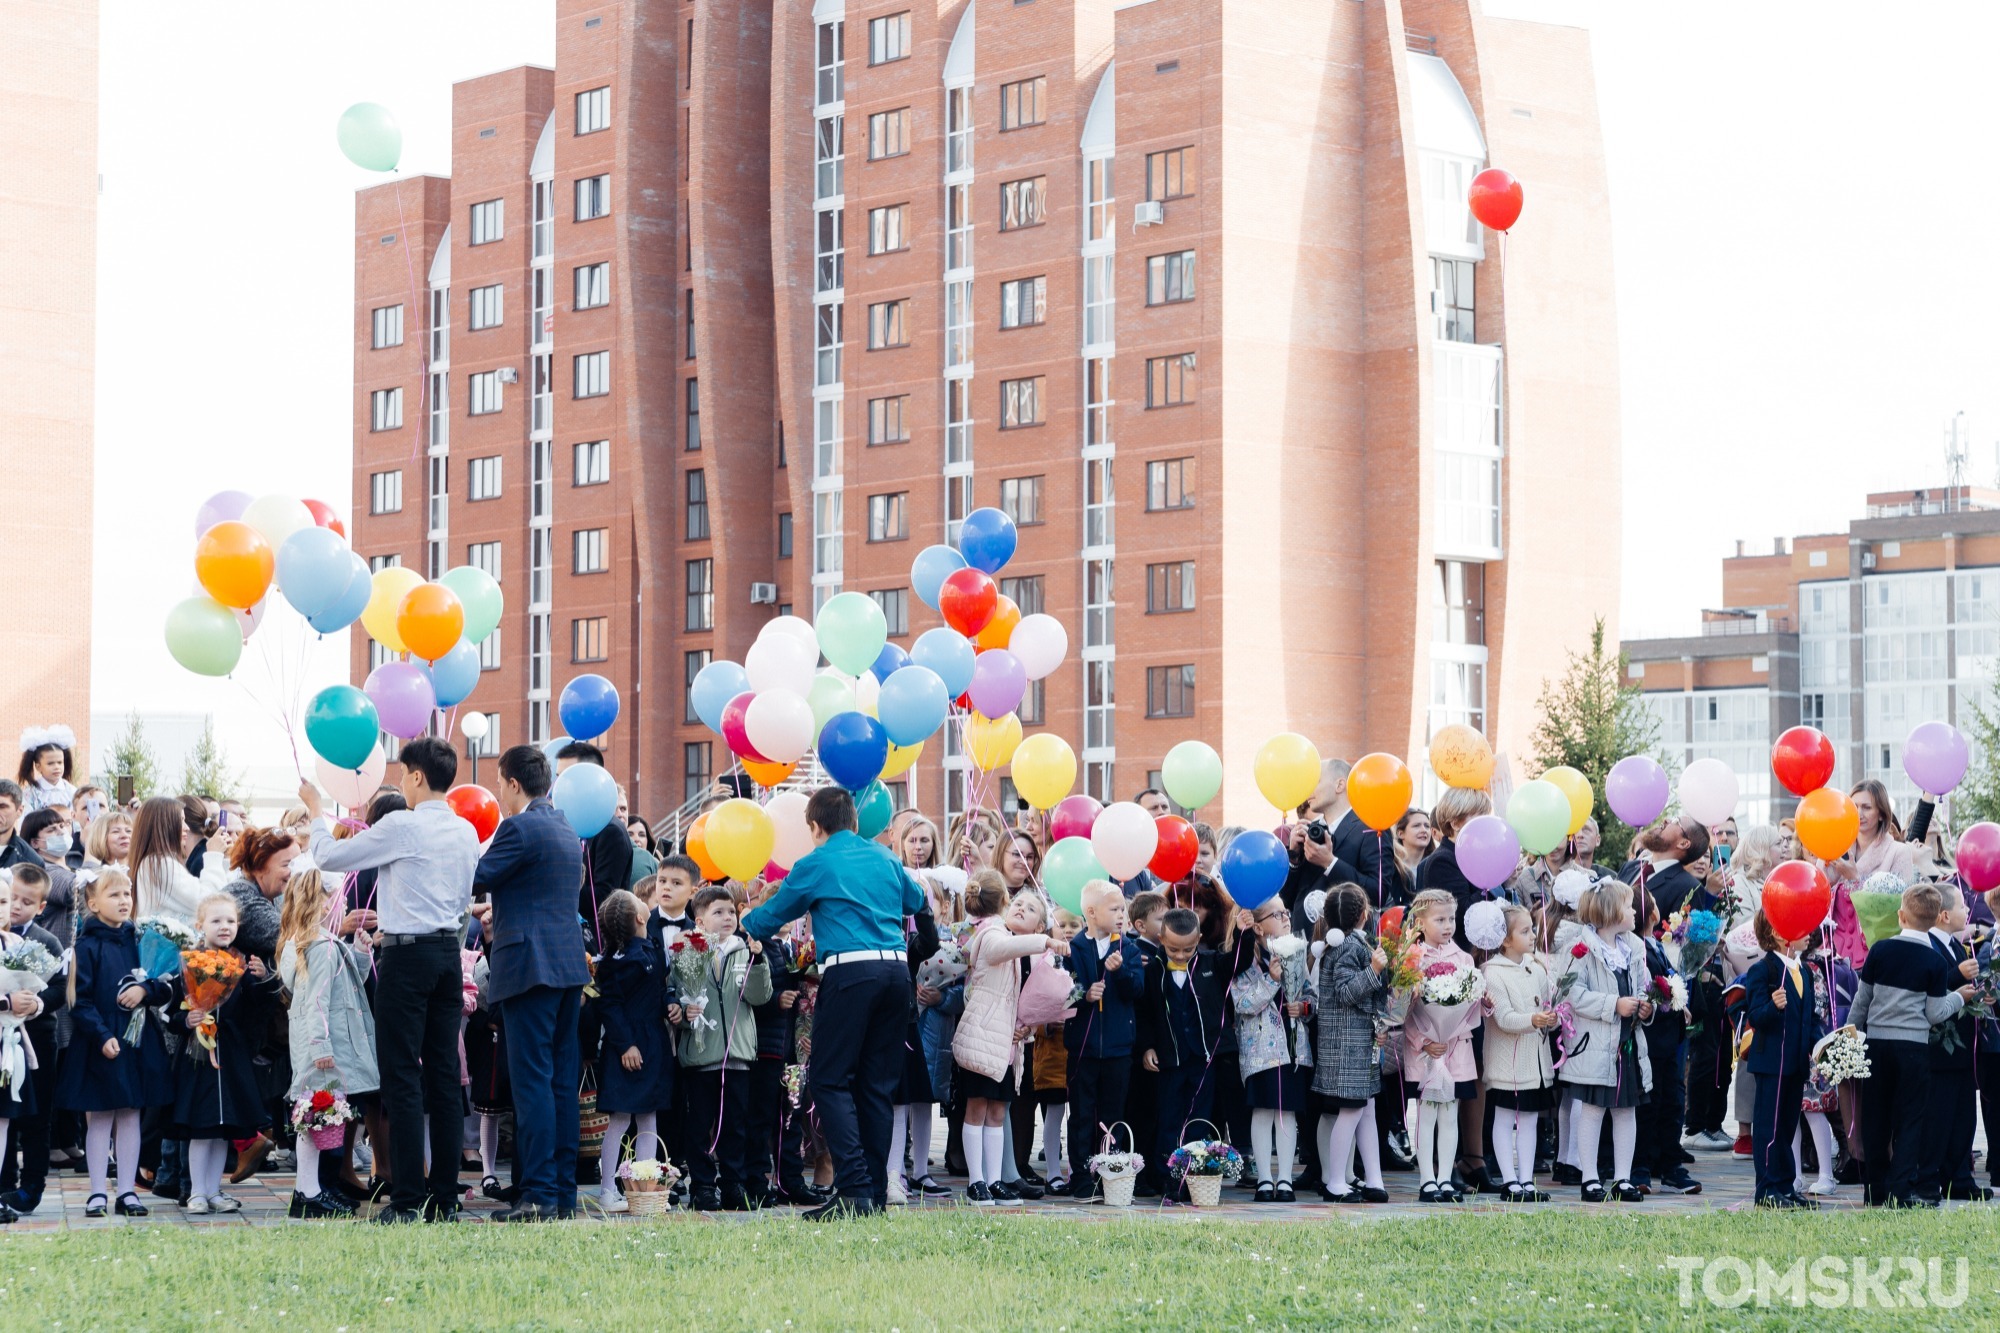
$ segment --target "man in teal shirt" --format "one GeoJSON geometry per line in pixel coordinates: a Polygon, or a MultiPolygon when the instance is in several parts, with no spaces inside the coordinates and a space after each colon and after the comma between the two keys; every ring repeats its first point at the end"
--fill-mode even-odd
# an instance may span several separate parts
{"type": "Polygon", "coordinates": [[[914,1009],[914,990],[903,920],[914,916],[919,956],[937,949],[936,931],[926,895],[888,850],[858,836],[854,802],[848,791],[832,786],[813,793],[805,817],[816,849],[798,860],[773,897],[744,917],[741,929],[753,938],[766,938],[787,923],[810,912],[820,974],[812,1056],[807,1068],[811,1093],[835,1170],[836,1197],[802,1216],[811,1221],[879,1212],[885,1204],[893,1102],[901,1079],[905,1033],[914,1009]]]}

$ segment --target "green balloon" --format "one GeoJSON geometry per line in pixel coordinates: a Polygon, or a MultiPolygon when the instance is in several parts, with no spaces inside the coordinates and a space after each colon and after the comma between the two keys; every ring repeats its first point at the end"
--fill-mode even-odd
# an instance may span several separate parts
{"type": "Polygon", "coordinates": [[[851,677],[871,669],[887,640],[887,624],[882,608],[870,597],[860,592],[843,592],[829,599],[816,615],[815,627],[821,651],[828,661],[851,677]]]}
{"type": "Polygon", "coordinates": [[[1043,887],[1058,906],[1076,915],[1082,915],[1082,892],[1085,884],[1094,879],[1108,880],[1109,876],[1097,858],[1089,840],[1079,836],[1071,836],[1060,840],[1050,847],[1044,858],[1041,872],[1043,887]]]}
{"type": "Polygon", "coordinates": [[[227,676],[239,662],[243,645],[243,632],[232,611],[208,596],[195,596],[182,601],[171,610],[165,623],[165,637],[170,653],[179,664],[194,673],[214,677],[227,676]]]}
{"type": "Polygon", "coordinates": [[[396,119],[386,108],[374,103],[363,102],[352,105],[342,114],[337,127],[337,139],[342,152],[356,165],[371,171],[388,172],[395,170],[400,158],[402,135],[396,119]]]}
{"type": "Polygon", "coordinates": [[[872,840],[887,828],[894,814],[893,800],[884,784],[878,778],[855,794],[859,837],[872,840]]]}
{"type": "Polygon", "coordinates": [[[350,685],[333,685],[319,691],[309,703],[304,721],[307,738],[313,750],[335,768],[358,771],[373,751],[380,729],[376,706],[363,691],[350,685]]]}
{"type": "Polygon", "coordinates": [[[484,571],[474,566],[462,566],[449,569],[437,581],[458,596],[464,612],[463,639],[476,645],[484,641],[497,627],[504,611],[504,598],[498,583],[484,571]]]}
{"type": "Polygon", "coordinates": [[[844,712],[858,711],[858,705],[853,687],[845,680],[829,674],[816,674],[806,697],[814,716],[815,737],[819,734],[833,717],[844,712]]]}
{"type": "Polygon", "coordinates": [[[1509,799],[1506,814],[1507,821],[1516,832],[1523,850],[1532,855],[1544,855],[1566,839],[1571,813],[1567,795],[1553,783],[1537,778],[1518,787],[1509,799]]]}
{"type": "Polygon", "coordinates": [[[1167,795],[1183,809],[1198,810],[1214,798],[1220,789],[1223,773],[1220,757],[1213,748],[1202,742],[1191,740],[1174,745],[1165,758],[1162,771],[1162,782],[1167,795]]]}

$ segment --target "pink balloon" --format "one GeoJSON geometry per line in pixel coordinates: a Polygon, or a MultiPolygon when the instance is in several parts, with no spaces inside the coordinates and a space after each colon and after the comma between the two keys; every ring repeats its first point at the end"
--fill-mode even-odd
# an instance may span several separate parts
{"type": "Polygon", "coordinates": [[[1089,840],[1096,821],[1104,808],[1102,804],[1088,795],[1077,793],[1064,798],[1049,812],[1049,841],[1051,846],[1066,838],[1075,837],[1089,840]]]}
{"type": "Polygon", "coordinates": [[[789,874],[789,868],[779,865],[774,861],[768,863],[761,875],[767,884],[775,884],[783,880],[789,874]]]}
{"type": "Polygon", "coordinates": [[[393,660],[372,671],[364,684],[364,692],[375,705],[382,730],[393,736],[408,739],[421,735],[428,729],[437,702],[431,679],[417,665],[393,660]]]}
{"type": "Polygon", "coordinates": [[[732,753],[741,758],[764,762],[771,762],[756,750],[748,738],[745,718],[750,705],[756,697],[755,691],[745,691],[732,698],[723,708],[721,734],[732,753]]]}
{"type": "Polygon", "coordinates": [[[1967,828],[1959,839],[1956,852],[1956,866],[1960,875],[1973,891],[1981,893],[2000,885],[2000,824],[1982,821],[1967,828]]]}

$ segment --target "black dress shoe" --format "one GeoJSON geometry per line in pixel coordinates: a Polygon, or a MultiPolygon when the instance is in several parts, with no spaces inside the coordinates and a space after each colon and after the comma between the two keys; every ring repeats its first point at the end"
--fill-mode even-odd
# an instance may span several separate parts
{"type": "Polygon", "coordinates": [[[1580,1198],[1582,1202],[1592,1204],[1603,1203],[1606,1198],[1606,1191],[1601,1181],[1591,1181],[1580,1186],[1580,1198]]]}
{"type": "Polygon", "coordinates": [[[18,1214],[11,1207],[4,1203],[0,1203],[0,1225],[9,1224],[18,1220],[18,1214]]]}
{"type": "Polygon", "coordinates": [[[1261,1203],[1270,1203],[1275,1201],[1276,1197],[1275,1188],[1272,1182],[1266,1181],[1260,1181],[1255,1188],[1254,1202],[1261,1203]]]}
{"type": "Polygon", "coordinates": [[[415,1209],[401,1208],[390,1205],[380,1209],[371,1219],[374,1223],[386,1225],[419,1224],[424,1220],[422,1214],[415,1209]]]}
{"type": "Polygon", "coordinates": [[[1977,1185],[1967,1186],[1956,1184],[1945,1189],[1943,1197],[1957,1201],[1976,1202],[1989,1202],[1994,1196],[1994,1191],[1987,1187],[1977,1185]]]}
{"type": "Polygon", "coordinates": [[[35,1212],[42,1198],[39,1193],[32,1197],[17,1188],[0,1196],[0,1203],[13,1210],[18,1214],[35,1212]]]}
{"type": "Polygon", "coordinates": [[[330,1220],[351,1217],[354,1210],[350,1205],[323,1189],[318,1195],[309,1196],[293,1191],[287,1211],[287,1217],[297,1220],[330,1220]]]}
{"type": "Polygon", "coordinates": [[[557,1217],[556,1212],[534,1201],[524,1201],[499,1211],[493,1215],[493,1221],[505,1223],[528,1223],[554,1221],[557,1217]]]}
{"type": "Polygon", "coordinates": [[[1292,1203],[1296,1201],[1296,1195],[1292,1182],[1277,1182],[1275,1186],[1275,1203],[1292,1203]]]}
{"type": "Polygon", "coordinates": [[[1423,1204],[1434,1204],[1447,1201],[1448,1197],[1435,1182],[1426,1182],[1421,1185],[1416,1201],[1423,1204]]]}
{"type": "Polygon", "coordinates": [[[916,1191],[923,1197],[933,1199],[945,1199],[954,1197],[956,1191],[937,1182],[933,1176],[926,1175],[913,1182],[916,1191]]]}
{"type": "Polygon", "coordinates": [[[1024,1174],[1020,1179],[1010,1184],[1017,1198],[1024,1201],[1039,1201],[1047,1195],[1048,1189],[1045,1183],[1024,1174]]]}
{"type": "Polygon", "coordinates": [[[1580,1186],[1582,1182],[1581,1172],[1578,1168],[1562,1163],[1557,1163],[1551,1170],[1552,1183],[1565,1186],[1580,1186]]]}
{"type": "Polygon", "coordinates": [[[88,1218],[101,1218],[106,1215],[108,1200],[107,1196],[102,1194],[91,1194],[87,1200],[84,1216],[88,1218]]]}
{"type": "Polygon", "coordinates": [[[822,1222],[875,1215],[881,1212],[872,1199],[841,1195],[837,1195],[824,1204],[800,1214],[802,1220],[813,1222],[822,1222]]]}
{"type": "Polygon", "coordinates": [[[1369,1204],[1385,1204],[1389,1202],[1388,1192],[1384,1188],[1369,1186],[1363,1184],[1356,1187],[1361,1202],[1369,1204]]]}
{"type": "Polygon", "coordinates": [[[1622,1180],[1616,1182],[1612,1190],[1612,1196],[1620,1202],[1634,1203],[1643,1202],[1646,1196],[1644,1191],[1629,1181],[1622,1180]]]}

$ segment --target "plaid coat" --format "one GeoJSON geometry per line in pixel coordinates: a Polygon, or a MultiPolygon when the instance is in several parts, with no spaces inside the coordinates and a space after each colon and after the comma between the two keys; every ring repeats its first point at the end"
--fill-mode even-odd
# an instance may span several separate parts
{"type": "Polygon", "coordinates": [[[1318,988],[1320,1004],[1313,1090],[1320,1094],[1358,1100],[1374,1096],[1381,1090],[1381,1068],[1374,1055],[1376,1023],[1384,1017],[1387,992],[1384,978],[1369,966],[1373,943],[1363,934],[1356,931],[1326,950],[1319,961],[1318,988]]]}

